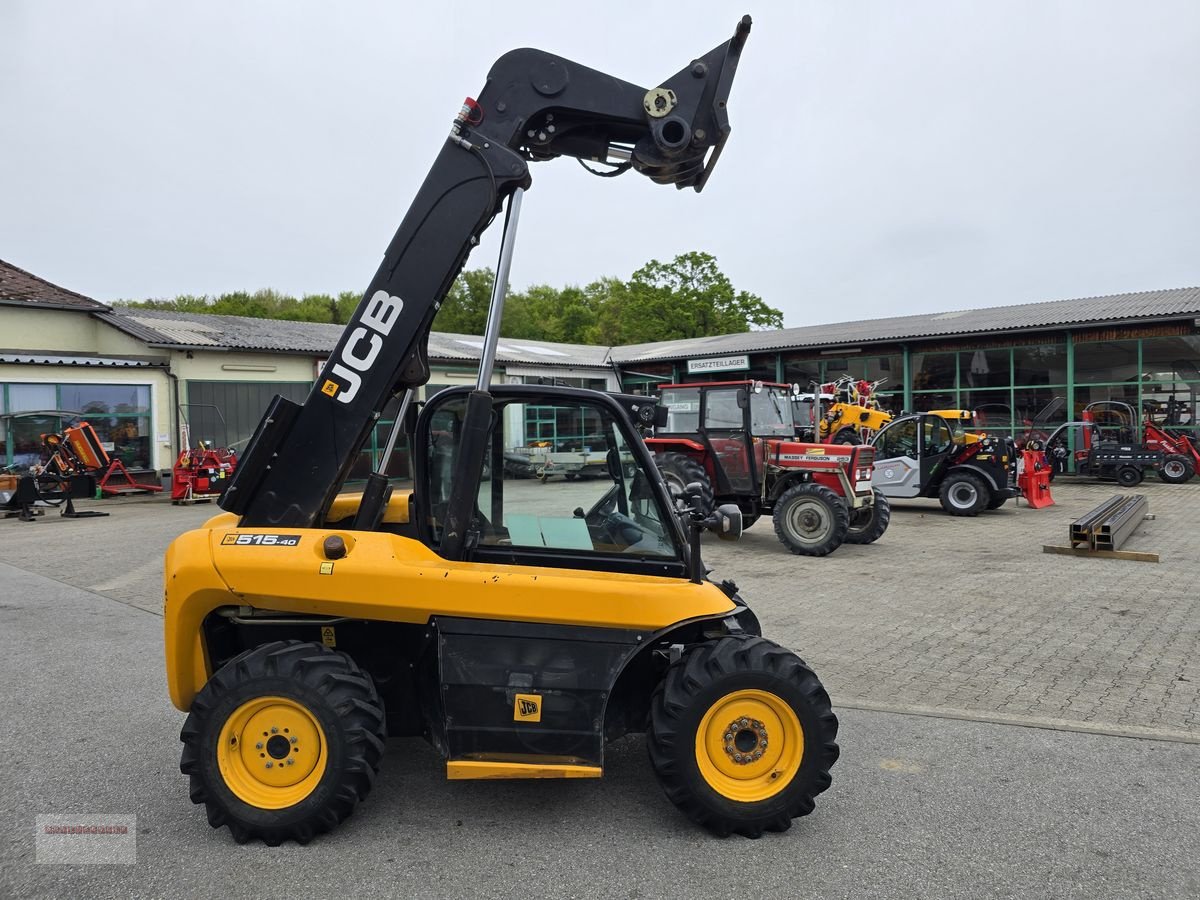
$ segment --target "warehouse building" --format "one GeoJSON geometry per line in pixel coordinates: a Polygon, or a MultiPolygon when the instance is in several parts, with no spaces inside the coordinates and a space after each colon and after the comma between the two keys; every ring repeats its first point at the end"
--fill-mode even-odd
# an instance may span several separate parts
{"type": "Polygon", "coordinates": [[[880,379],[881,403],[891,411],[957,408],[976,410],[990,431],[1022,432],[1034,424],[1052,426],[1077,417],[1090,401],[1124,400],[1137,409],[1163,407],[1172,397],[1182,408],[1183,423],[1194,430],[1196,394],[1200,389],[1200,288],[1184,288],[793,328],[614,348],[611,355],[622,371],[624,389],[649,393],[662,382],[751,379],[798,384],[806,391],[812,383],[828,383],[843,375],[874,382],[880,379]]]}
{"type": "MultiPolygon", "coordinates": [[[[0,261],[0,466],[25,466],[42,460],[42,434],[59,431],[65,421],[83,416],[92,424],[108,451],[133,469],[169,470],[179,452],[181,426],[188,425],[191,439],[238,446],[250,437],[272,395],[303,400],[341,333],[341,326],[310,323],[111,307],[0,261]]],[[[530,341],[500,341],[494,380],[510,383],[553,383],[609,390],[619,389],[618,373],[608,361],[608,348],[530,341]]],[[[420,396],[425,398],[448,386],[474,383],[482,341],[476,336],[434,333],[429,342],[432,377],[420,396]]],[[[353,474],[366,477],[372,454],[384,443],[391,420],[387,410],[353,474]]],[[[554,421],[529,422],[530,433],[552,441],[559,439],[554,421]]],[[[407,455],[398,453],[393,474],[407,475],[407,455]]]]}
{"type": "MultiPolygon", "coordinates": [[[[1200,289],[1187,288],[812,326],[612,348],[505,339],[500,342],[493,381],[560,384],[649,394],[670,381],[752,379],[810,386],[846,375],[881,383],[881,398],[891,411],[943,408],[976,409],[989,430],[1019,432],[1033,425],[1052,427],[1097,399],[1120,399],[1140,409],[1174,399],[1184,425],[1195,429],[1196,394],[1200,389],[1200,289]]],[[[235,445],[248,439],[273,394],[303,400],[341,332],[342,326],[113,307],[60,287],[0,260],[0,465],[26,465],[41,458],[41,434],[58,430],[65,419],[81,415],[94,425],[111,452],[133,468],[168,470],[179,451],[181,425],[189,425],[192,438],[235,445]]],[[[448,386],[474,383],[482,342],[478,336],[435,333],[430,337],[431,380],[420,395],[425,398],[448,386]]],[[[528,407],[525,439],[557,445],[583,439],[551,411],[528,407]]],[[[353,474],[365,477],[373,455],[384,444],[392,410],[386,410],[353,474]]],[[[407,453],[399,453],[391,474],[408,475],[407,453]]]]}

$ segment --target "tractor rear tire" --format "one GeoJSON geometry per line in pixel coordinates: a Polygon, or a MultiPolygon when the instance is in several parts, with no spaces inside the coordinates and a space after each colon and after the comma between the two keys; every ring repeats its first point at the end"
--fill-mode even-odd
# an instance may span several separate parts
{"type": "Polygon", "coordinates": [[[1128,487],[1132,487],[1141,483],[1144,478],[1144,472],[1140,468],[1133,466],[1124,466],[1115,473],[1116,480],[1121,486],[1128,487]]]}
{"type": "Polygon", "coordinates": [[[870,544],[879,538],[887,529],[890,522],[890,505],[887,499],[878,489],[873,489],[874,499],[871,507],[854,510],[850,513],[850,525],[844,542],[850,544],[870,544]]]}
{"type": "Polygon", "coordinates": [[[1164,482],[1170,484],[1183,484],[1190,480],[1195,473],[1194,465],[1190,459],[1182,455],[1174,454],[1165,457],[1164,461],[1158,472],[1160,479],[1164,482]]]}
{"type": "Polygon", "coordinates": [[[384,710],[371,679],[349,656],[319,644],[291,640],[268,643],[242,653],[220,669],[198,693],[180,735],[184,746],[180,768],[190,779],[190,800],[206,807],[209,824],[216,829],[227,825],[238,844],[258,837],[271,847],[290,839],[305,845],[317,834],[336,827],[370,791],[381,762],[386,734],[384,710]]]}
{"type": "Polygon", "coordinates": [[[765,831],[783,832],[798,818],[814,811],[814,798],[831,785],[830,769],[838,758],[837,723],[828,695],[816,676],[796,654],[762,638],[738,634],[696,645],[671,666],[653,694],[646,741],[652,766],[667,797],[692,820],[721,837],[734,833],[756,839],[765,831]]]}
{"type": "Polygon", "coordinates": [[[991,491],[980,476],[970,471],[961,470],[950,472],[944,479],[939,489],[939,500],[944,510],[952,516],[973,517],[986,508],[991,499],[991,491]]]}
{"type": "Polygon", "coordinates": [[[773,515],[774,527],[779,539],[793,554],[822,557],[836,550],[846,539],[850,520],[849,511],[842,497],[829,488],[812,481],[792,486],[775,503],[773,515]]]}
{"type": "Polygon", "coordinates": [[[683,491],[688,483],[700,483],[703,488],[704,511],[708,512],[715,508],[714,492],[706,471],[700,463],[686,454],[677,452],[655,453],[655,461],[677,506],[682,502],[683,491]]]}

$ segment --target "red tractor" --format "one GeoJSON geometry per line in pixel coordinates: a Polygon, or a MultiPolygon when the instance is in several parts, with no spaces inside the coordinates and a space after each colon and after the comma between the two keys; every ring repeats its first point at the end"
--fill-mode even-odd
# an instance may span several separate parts
{"type": "Polygon", "coordinates": [[[873,542],[885,532],[891,516],[887,500],[871,487],[874,448],[858,445],[825,445],[796,441],[791,385],[746,381],[662,385],[660,402],[667,410],[667,424],[646,440],[669,486],[679,495],[691,484],[699,484],[707,502],[736,504],[742,511],[745,528],[765,514],[772,514],[776,534],[787,548],[798,555],[825,556],[844,542],[864,544],[873,542]]]}

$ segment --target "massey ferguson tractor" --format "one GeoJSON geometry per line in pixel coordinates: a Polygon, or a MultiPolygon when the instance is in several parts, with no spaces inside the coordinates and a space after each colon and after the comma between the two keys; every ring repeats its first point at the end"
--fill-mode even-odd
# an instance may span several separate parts
{"type": "Polygon", "coordinates": [[[871,486],[874,449],[864,446],[815,444],[797,441],[792,388],[788,385],[748,381],[663,385],[659,401],[667,409],[667,423],[646,440],[668,484],[681,496],[689,488],[702,491],[707,503],[735,503],[742,512],[744,528],[766,513],[772,516],[777,537],[787,548],[797,555],[825,556],[844,543],[868,544],[882,536],[890,521],[888,501],[871,486]]]}
{"type": "Polygon", "coordinates": [[[559,386],[491,384],[520,209],[536,165],[564,156],[680,189],[702,190],[731,131],[727,103],[751,23],[745,16],[731,38],[649,89],[537,49],[517,49],[496,60],[477,99],[467,99],[446,131],[409,122],[409,138],[437,151],[435,160],[349,322],[304,403],[273,399],[218,502],[224,512],[172,542],[165,559],[165,661],[171,701],[185,713],[181,769],[191,783],[179,793],[204,806],[212,827],[228,827],[236,841],[305,842],[341,823],[373,788],[389,736],[424,736],[442,759],[447,779],[601,778],[609,741],[644,732],[649,760],[667,798],[692,820],[720,835],[785,831],[830,785],[838,725],[825,689],[797,654],[761,636],[762,627],[731,581],[711,581],[700,554],[702,530],[733,540],[742,530],[738,508],[677,507],[638,430],[660,421],[660,409],[649,399],[559,386]],[[433,318],[484,230],[497,218],[505,225],[476,383],[439,392],[416,412],[412,392],[430,379],[427,345],[433,318]],[[604,462],[597,474],[571,481],[510,477],[505,454],[524,443],[533,409],[580,424],[604,462]],[[386,444],[362,490],[343,488],[383,409],[400,404],[386,444]],[[413,451],[413,487],[394,486],[385,474],[401,434],[413,451]]]}

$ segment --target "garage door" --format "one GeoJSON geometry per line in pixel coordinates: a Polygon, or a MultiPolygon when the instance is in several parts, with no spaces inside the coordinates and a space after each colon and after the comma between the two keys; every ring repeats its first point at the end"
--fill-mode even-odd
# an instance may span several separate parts
{"type": "Polygon", "coordinates": [[[188,380],[187,385],[188,403],[182,407],[182,411],[191,427],[192,441],[203,440],[221,446],[233,445],[240,450],[253,433],[272,398],[277,394],[297,402],[303,402],[311,389],[311,383],[279,382],[217,382],[188,380]]]}

